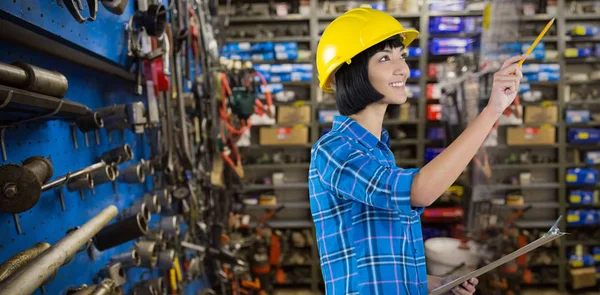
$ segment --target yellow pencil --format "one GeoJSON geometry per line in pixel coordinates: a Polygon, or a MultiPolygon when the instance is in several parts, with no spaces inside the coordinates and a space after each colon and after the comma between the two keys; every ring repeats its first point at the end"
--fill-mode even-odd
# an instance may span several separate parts
{"type": "MultiPolygon", "coordinates": [[[[532,54],[531,53],[535,47],[546,33],[552,25],[555,20],[555,18],[553,18],[553,19],[549,21],[543,30],[538,36],[532,44],[528,49],[525,54],[526,55],[532,54]]],[[[519,67],[521,67],[525,60],[525,59],[518,61],[519,67]]]]}

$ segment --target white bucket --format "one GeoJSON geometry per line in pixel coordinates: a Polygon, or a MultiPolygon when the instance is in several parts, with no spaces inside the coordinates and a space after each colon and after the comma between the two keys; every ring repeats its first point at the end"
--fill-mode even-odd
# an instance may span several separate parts
{"type": "Polygon", "coordinates": [[[457,239],[449,238],[433,238],[426,240],[424,245],[426,254],[428,274],[432,275],[441,276],[451,275],[460,276],[476,270],[480,260],[480,256],[478,252],[479,248],[475,242],[471,241],[466,242],[469,249],[463,249],[459,248],[461,241],[457,239]],[[459,266],[464,263],[463,267],[457,268],[459,266]]]}

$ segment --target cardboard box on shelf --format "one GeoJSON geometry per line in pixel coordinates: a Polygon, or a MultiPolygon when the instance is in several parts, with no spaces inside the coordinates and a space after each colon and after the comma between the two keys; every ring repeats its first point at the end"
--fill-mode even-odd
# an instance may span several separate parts
{"type": "Polygon", "coordinates": [[[308,128],[303,126],[298,126],[296,127],[281,127],[277,128],[265,127],[261,127],[259,132],[260,140],[260,145],[285,145],[308,144],[308,128]]]}
{"type": "Polygon", "coordinates": [[[277,114],[277,122],[280,123],[299,123],[297,124],[310,123],[311,121],[311,106],[279,106],[277,114]]]}
{"type": "Polygon", "coordinates": [[[531,127],[508,127],[507,130],[507,145],[539,145],[554,144],[556,141],[556,131],[554,127],[541,127],[537,128],[531,127]]]}
{"type": "Polygon", "coordinates": [[[558,120],[558,106],[525,106],[525,123],[556,123],[558,120]]]}
{"type": "Polygon", "coordinates": [[[596,286],[597,281],[596,280],[596,271],[595,267],[586,267],[588,268],[570,269],[569,274],[569,279],[573,289],[578,289],[596,286]]]}

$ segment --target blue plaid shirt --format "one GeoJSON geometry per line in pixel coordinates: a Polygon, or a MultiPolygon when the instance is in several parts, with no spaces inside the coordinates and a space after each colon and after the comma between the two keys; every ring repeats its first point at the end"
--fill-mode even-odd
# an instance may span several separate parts
{"type": "Polygon", "coordinates": [[[415,208],[410,206],[410,191],[412,180],[418,169],[403,169],[396,167],[394,155],[389,148],[389,135],[384,129],[379,140],[354,120],[343,116],[337,116],[334,120],[332,130],[320,138],[311,151],[309,179],[310,205],[315,226],[322,273],[327,295],[340,294],[428,294],[426,264],[420,218],[423,208],[415,208]]]}

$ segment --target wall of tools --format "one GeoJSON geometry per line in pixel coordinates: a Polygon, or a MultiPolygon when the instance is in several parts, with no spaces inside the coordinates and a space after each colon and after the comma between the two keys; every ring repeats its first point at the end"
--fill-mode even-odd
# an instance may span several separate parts
{"type": "MultiPolygon", "coordinates": [[[[220,245],[228,208],[220,205],[224,189],[211,186],[212,155],[216,148],[211,118],[216,118],[216,106],[211,98],[210,75],[205,75],[216,55],[212,24],[216,11],[208,1],[166,1],[90,0],[86,2],[70,0],[44,1],[14,0],[0,4],[0,276],[0,294],[168,294],[215,294],[209,282],[225,283],[229,277],[222,273],[222,264],[241,267],[245,264],[220,245]]],[[[220,291],[227,295],[227,289],[221,285],[220,291]]]]}

